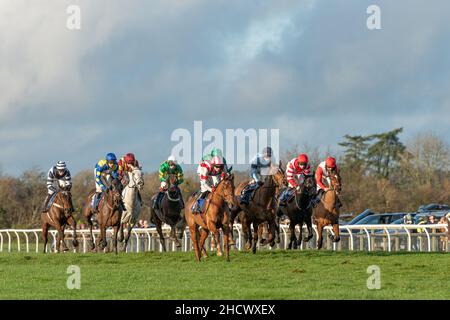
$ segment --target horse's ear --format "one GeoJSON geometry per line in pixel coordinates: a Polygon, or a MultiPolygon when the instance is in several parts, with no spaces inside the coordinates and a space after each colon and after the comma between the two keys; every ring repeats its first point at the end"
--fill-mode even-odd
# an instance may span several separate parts
{"type": "Polygon", "coordinates": [[[228,169],[228,173],[230,173],[232,171],[233,167],[234,166],[230,166],[228,169]]]}

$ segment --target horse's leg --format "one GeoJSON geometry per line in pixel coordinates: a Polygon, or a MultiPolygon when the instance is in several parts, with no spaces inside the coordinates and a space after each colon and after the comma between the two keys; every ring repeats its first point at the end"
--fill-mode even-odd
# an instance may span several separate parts
{"type": "Polygon", "coordinates": [[[339,242],[340,240],[339,225],[336,223],[332,225],[334,234],[333,241],[334,242],[339,242]]]}
{"type": "Polygon", "coordinates": [[[78,247],[78,243],[79,244],[77,239],[76,226],[77,226],[76,221],[73,217],[74,216],[70,216],[67,220],[68,223],[72,226],[73,230],[73,238],[72,243],[74,247],[78,247]]]}
{"type": "Polygon", "coordinates": [[[159,235],[160,241],[160,243],[162,247],[164,252],[166,251],[165,241],[164,236],[162,230],[162,222],[158,219],[160,218],[156,218],[155,221],[156,228],[159,235]]]}
{"type": "Polygon", "coordinates": [[[230,209],[230,220],[229,224],[230,232],[229,242],[230,246],[235,244],[233,232],[234,228],[234,221],[238,214],[240,210],[238,207],[237,209],[233,210],[230,209]]]}
{"type": "Polygon", "coordinates": [[[207,229],[203,228],[201,230],[200,237],[199,246],[203,257],[206,258],[208,257],[207,252],[204,246],[205,241],[208,236],[209,232],[207,229]]]}
{"type": "Polygon", "coordinates": [[[230,262],[229,248],[230,250],[230,229],[229,224],[226,220],[222,225],[224,243],[224,247],[226,259],[226,261],[230,262]]]}
{"type": "Polygon", "coordinates": [[[43,253],[45,254],[46,252],[46,246],[48,242],[48,229],[49,225],[45,222],[43,222],[42,225],[42,234],[44,245],[43,253]]]}
{"type": "Polygon", "coordinates": [[[252,247],[252,237],[251,230],[249,226],[249,222],[243,213],[241,220],[242,229],[245,246],[246,251],[247,250],[250,250],[252,247]]]}
{"type": "Polygon", "coordinates": [[[194,224],[193,226],[189,226],[190,233],[193,247],[194,249],[195,257],[198,262],[200,262],[200,253],[198,241],[197,236],[198,231],[198,227],[194,224]]]}
{"type": "Polygon", "coordinates": [[[175,225],[171,225],[171,229],[172,239],[175,243],[175,245],[178,249],[179,248],[182,246],[181,243],[178,238],[176,232],[176,223],[175,225]]]}
{"type": "Polygon", "coordinates": [[[95,243],[93,235],[93,230],[92,232],[93,227],[93,224],[91,219],[92,215],[91,214],[86,216],[85,216],[87,224],[88,224],[89,228],[90,236],[92,245],[91,246],[91,251],[94,251],[95,249],[95,243]]]}
{"type": "Polygon", "coordinates": [[[258,221],[257,223],[255,219],[253,222],[253,240],[252,251],[255,255],[256,252],[258,239],[259,223],[258,221]]]}
{"type": "Polygon", "coordinates": [[[301,242],[303,238],[303,227],[304,219],[300,219],[299,226],[299,236],[296,240],[297,246],[300,246],[301,244],[301,242]]]}
{"type": "Polygon", "coordinates": [[[218,256],[222,256],[223,253],[222,252],[220,241],[220,236],[219,231],[215,225],[214,223],[209,223],[208,226],[208,228],[214,237],[216,243],[217,255],[218,256]]]}
{"type": "Polygon", "coordinates": [[[304,242],[308,242],[312,239],[313,235],[312,224],[311,216],[308,216],[308,218],[306,218],[306,223],[308,232],[308,236],[303,239],[304,242]]]}
{"type": "Polygon", "coordinates": [[[290,221],[289,227],[290,233],[290,241],[288,247],[288,249],[293,249],[291,248],[297,249],[297,241],[295,231],[296,222],[294,221],[290,221]]]}
{"type": "Polygon", "coordinates": [[[113,240],[113,245],[114,251],[117,256],[118,252],[118,233],[120,225],[121,224],[113,226],[113,233],[114,231],[113,240]]]}
{"type": "Polygon", "coordinates": [[[61,241],[63,249],[63,251],[69,251],[69,249],[66,244],[65,241],[65,225],[62,225],[61,228],[61,241]]]}
{"type": "Polygon", "coordinates": [[[120,225],[118,232],[118,240],[119,242],[123,242],[124,240],[124,233],[123,231],[124,227],[124,223],[121,222],[120,225]]]}
{"type": "Polygon", "coordinates": [[[318,239],[317,240],[317,249],[321,249],[322,248],[323,240],[323,226],[322,221],[318,219],[317,224],[318,239]]]}
{"type": "Polygon", "coordinates": [[[276,225],[275,218],[271,219],[270,218],[268,226],[269,228],[269,237],[268,241],[271,247],[275,246],[276,231],[277,227],[276,225]]]}
{"type": "Polygon", "coordinates": [[[268,243],[267,238],[266,240],[263,236],[263,232],[266,224],[264,221],[263,223],[259,224],[258,231],[258,236],[260,243],[260,245],[264,246],[265,245],[268,243]]]}
{"type": "Polygon", "coordinates": [[[274,220],[275,224],[276,238],[275,242],[279,244],[281,242],[280,231],[280,218],[276,216],[274,220]]]}

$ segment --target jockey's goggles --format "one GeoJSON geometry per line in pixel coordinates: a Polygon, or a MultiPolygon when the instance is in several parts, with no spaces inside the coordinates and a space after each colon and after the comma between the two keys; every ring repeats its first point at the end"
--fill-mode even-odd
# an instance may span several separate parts
{"type": "Polygon", "coordinates": [[[301,162],[300,161],[299,166],[301,166],[305,167],[307,164],[308,163],[301,162]]]}

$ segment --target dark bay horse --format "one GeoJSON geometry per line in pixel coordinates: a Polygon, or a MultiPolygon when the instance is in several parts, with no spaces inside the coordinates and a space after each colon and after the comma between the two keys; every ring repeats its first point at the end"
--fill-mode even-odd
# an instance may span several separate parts
{"type": "Polygon", "coordinates": [[[289,218],[290,241],[287,249],[297,249],[301,242],[301,241],[308,242],[313,236],[311,216],[312,216],[312,208],[310,205],[311,199],[315,196],[316,188],[314,173],[309,175],[301,174],[300,181],[300,190],[294,192],[294,199],[286,204],[286,207],[278,206],[278,210],[283,214],[287,215],[289,218]],[[302,238],[304,222],[306,224],[309,236],[302,238]],[[295,229],[297,224],[300,226],[300,231],[298,241],[297,239],[295,229]]]}
{"type": "MultiPolygon", "coordinates": [[[[150,212],[150,221],[156,225],[156,228],[159,235],[160,241],[164,251],[166,251],[164,236],[162,230],[162,224],[165,223],[171,227],[170,239],[175,242],[177,248],[181,247],[180,241],[182,238],[184,229],[186,225],[182,211],[182,195],[176,183],[177,179],[176,175],[172,174],[169,174],[167,179],[168,187],[163,197],[159,206],[159,210],[155,210],[151,205],[150,212]],[[178,229],[178,235],[176,234],[178,229]]],[[[154,194],[151,199],[152,204],[158,194],[154,194]]]]}
{"type": "Polygon", "coordinates": [[[69,250],[66,245],[64,239],[64,231],[67,224],[71,225],[73,229],[73,238],[72,243],[74,247],[78,246],[76,230],[76,222],[72,215],[74,210],[70,191],[67,189],[63,189],[57,193],[53,202],[49,210],[46,212],[41,213],[42,231],[44,243],[44,248],[43,252],[46,253],[46,247],[48,240],[48,230],[51,225],[58,231],[58,235],[56,243],[56,250],[60,253],[60,246],[62,242],[63,251],[67,251],[69,250]]]}
{"type": "Polygon", "coordinates": [[[339,217],[338,196],[341,190],[341,184],[339,176],[335,173],[330,175],[329,180],[329,190],[323,194],[321,201],[318,204],[313,210],[313,218],[317,227],[318,237],[317,244],[317,248],[320,249],[322,248],[323,240],[323,228],[328,225],[332,225],[334,235],[329,235],[330,239],[334,242],[340,242],[339,223],[339,217]]]}
{"type": "MultiPolygon", "coordinates": [[[[97,240],[97,250],[102,250],[107,246],[106,233],[107,227],[113,227],[113,247],[116,254],[117,254],[117,239],[121,221],[122,211],[121,205],[122,197],[121,199],[122,185],[119,179],[113,179],[109,188],[104,193],[103,199],[100,203],[98,209],[97,219],[100,229],[100,235],[97,240]]],[[[89,226],[91,239],[93,239],[92,226],[93,226],[91,218],[95,212],[91,206],[92,198],[96,191],[92,191],[89,195],[83,209],[83,215],[89,226]]],[[[95,249],[94,241],[92,241],[92,250],[95,249]]]]}
{"type": "Polygon", "coordinates": [[[236,200],[234,196],[234,174],[228,174],[217,184],[215,191],[207,195],[203,212],[194,214],[191,209],[197,198],[194,194],[188,200],[184,211],[186,221],[189,228],[194,249],[196,261],[201,261],[200,249],[203,257],[208,257],[204,247],[204,243],[210,231],[216,240],[218,255],[222,255],[219,236],[219,229],[222,229],[223,235],[226,260],[230,262],[229,251],[230,223],[229,211],[227,206],[234,210],[236,204],[236,200]],[[199,227],[201,227],[201,234],[199,234],[199,227]]]}
{"type": "Polygon", "coordinates": [[[233,227],[234,219],[242,212],[240,216],[241,223],[247,250],[251,248],[253,253],[256,253],[258,239],[260,233],[259,226],[267,222],[269,233],[269,239],[265,240],[261,238],[261,245],[269,244],[274,247],[276,238],[279,243],[279,227],[277,222],[275,197],[279,189],[287,183],[281,164],[278,166],[272,166],[269,171],[269,174],[265,176],[263,185],[256,190],[253,197],[250,201],[248,205],[240,204],[239,200],[242,190],[250,181],[243,182],[236,187],[235,198],[239,206],[231,211],[231,228],[233,227]],[[253,234],[251,228],[253,225],[253,234]]]}

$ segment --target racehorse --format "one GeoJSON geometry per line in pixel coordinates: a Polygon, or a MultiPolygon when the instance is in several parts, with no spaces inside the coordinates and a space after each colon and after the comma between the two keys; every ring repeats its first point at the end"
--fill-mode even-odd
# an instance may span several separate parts
{"type": "MultiPolygon", "coordinates": [[[[275,206],[275,197],[279,189],[287,183],[280,161],[279,166],[272,166],[264,179],[263,185],[256,190],[253,197],[250,201],[248,205],[239,204],[237,208],[231,212],[231,228],[233,228],[234,219],[238,216],[241,211],[243,212],[240,217],[247,250],[251,248],[253,253],[256,253],[257,244],[260,232],[258,232],[259,227],[262,223],[267,222],[269,227],[269,239],[266,240],[261,238],[261,245],[269,244],[274,247],[276,238],[279,243],[279,228],[276,215],[275,206]],[[251,225],[253,225],[253,238],[252,235],[251,225]]],[[[242,189],[248,184],[248,180],[238,185],[235,192],[236,202],[240,197],[242,189]]]]}
{"type": "Polygon", "coordinates": [[[332,225],[334,235],[329,234],[329,238],[334,242],[340,242],[339,225],[339,215],[338,196],[341,190],[341,185],[339,176],[335,173],[330,175],[328,180],[329,182],[329,190],[323,194],[322,198],[318,204],[313,210],[313,218],[317,227],[318,236],[317,243],[317,248],[320,249],[322,248],[323,240],[322,232],[324,227],[328,225],[332,225]]]}
{"type": "MultiPolygon", "coordinates": [[[[182,195],[176,183],[178,177],[174,174],[169,174],[167,179],[168,187],[160,202],[158,211],[151,206],[150,213],[150,221],[155,224],[163,250],[166,251],[164,236],[162,232],[162,224],[165,223],[171,227],[170,239],[175,242],[176,247],[181,247],[180,241],[182,238],[185,225],[185,221],[182,212],[182,195]],[[177,234],[176,229],[178,232],[178,237],[177,234]]],[[[154,194],[151,199],[152,203],[156,200],[157,194],[154,194]]]]}
{"type": "Polygon", "coordinates": [[[236,205],[236,200],[234,196],[234,174],[227,174],[217,185],[214,192],[209,193],[206,199],[203,212],[194,214],[192,211],[192,207],[197,198],[194,194],[188,199],[185,210],[185,218],[189,228],[194,249],[196,261],[201,261],[200,251],[201,249],[202,256],[206,258],[207,254],[203,245],[210,231],[213,235],[217,245],[217,255],[220,256],[222,255],[219,236],[219,229],[221,228],[223,233],[224,245],[226,260],[230,262],[229,251],[230,221],[228,206],[233,210],[236,205]],[[201,227],[201,234],[199,235],[198,227],[201,227]]]}
{"type": "Polygon", "coordinates": [[[308,242],[313,236],[311,217],[312,211],[310,204],[312,198],[315,194],[316,185],[314,175],[314,173],[306,176],[303,172],[300,176],[300,190],[294,190],[294,197],[293,201],[287,202],[286,207],[278,206],[278,210],[280,210],[282,214],[286,214],[289,218],[290,241],[288,247],[290,249],[297,249],[300,244],[301,244],[303,231],[303,224],[306,224],[308,231],[308,236],[303,238],[303,242],[308,242]],[[295,228],[297,224],[300,226],[300,231],[298,241],[295,232],[295,228]]]}
{"type": "MultiPolygon", "coordinates": [[[[103,198],[100,202],[98,208],[97,220],[100,228],[100,235],[97,241],[97,250],[102,250],[107,246],[106,235],[106,227],[113,227],[113,245],[115,253],[117,254],[117,243],[118,231],[120,227],[122,213],[121,204],[122,198],[121,200],[122,185],[119,179],[113,179],[110,186],[106,190],[104,193],[103,198]]],[[[83,215],[89,226],[91,239],[93,239],[92,226],[92,217],[95,212],[92,207],[91,204],[95,191],[92,191],[89,195],[83,210],[83,215]]],[[[92,250],[95,249],[94,241],[92,241],[92,250]]]]}
{"type": "Polygon", "coordinates": [[[120,227],[119,229],[118,240],[120,242],[124,241],[123,250],[125,252],[131,233],[132,229],[136,224],[142,207],[139,192],[144,186],[143,174],[140,168],[131,166],[132,170],[133,171],[127,172],[128,176],[128,182],[124,188],[122,196],[126,210],[122,215],[120,227]],[[127,232],[124,238],[124,229],[127,224],[127,232]]]}
{"type": "Polygon", "coordinates": [[[67,251],[69,250],[66,245],[64,239],[64,231],[67,224],[71,225],[73,229],[73,238],[72,243],[74,247],[78,246],[76,230],[76,222],[72,215],[73,211],[74,211],[72,201],[71,194],[68,187],[62,187],[60,192],[58,191],[50,208],[47,212],[41,213],[42,231],[44,243],[44,248],[43,252],[46,253],[46,247],[48,240],[48,230],[50,226],[53,226],[58,232],[56,244],[56,250],[60,253],[60,246],[62,242],[63,251],[67,251]]]}

